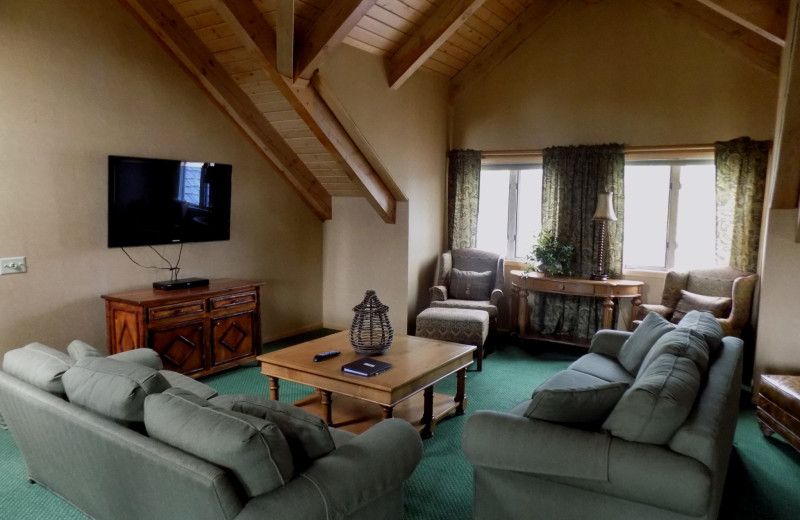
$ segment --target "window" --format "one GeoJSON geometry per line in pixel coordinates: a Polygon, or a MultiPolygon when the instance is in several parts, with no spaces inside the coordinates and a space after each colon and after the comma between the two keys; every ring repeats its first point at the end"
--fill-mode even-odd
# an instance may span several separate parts
{"type": "Polygon", "coordinates": [[[541,227],[542,172],[541,166],[528,164],[511,166],[507,165],[498,166],[486,165],[482,168],[480,182],[477,248],[495,252],[508,258],[523,258],[530,253],[535,237],[539,234],[541,227]]]}
{"type": "Polygon", "coordinates": [[[204,163],[200,162],[181,162],[181,169],[180,192],[179,199],[188,203],[199,206],[201,203],[201,180],[204,163]]]}
{"type": "Polygon", "coordinates": [[[625,163],[625,220],[623,258],[624,266],[629,269],[666,269],[675,267],[684,269],[715,265],[715,167],[711,161],[675,161],[654,163],[634,162],[625,163]]]}

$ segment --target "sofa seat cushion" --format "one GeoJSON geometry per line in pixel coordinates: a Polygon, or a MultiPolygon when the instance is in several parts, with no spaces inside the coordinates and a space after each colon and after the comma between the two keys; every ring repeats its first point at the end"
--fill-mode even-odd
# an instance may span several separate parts
{"type": "Polygon", "coordinates": [[[167,381],[171,387],[184,389],[194,394],[203,399],[210,399],[217,396],[218,392],[213,388],[203,383],[183,374],[176,372],[162,369],[158,371],[167,381]]]}
{"type": "Polygon", "coordinates": [[[660,338],[665,334],[675,329],[675,325],[666,320],[663,316],[655,312],[649,312],[645,318],[636,328],[620,349],[618,357],[619,362],[631,375],[636,375],[639,371],[643,361],[654,344],[660,338]]]}
{"type": "Polygon", "coordinates": [[[251,498],[283,486],[292,477],[293,469],[291,453],[287,441],[276,424],[250,415],[223,409],[212,404],[183,389],[174,388],[162,393],[149,396],[145,401],[145,426],[148,434],[153,438],[231,471],[240,482],[246,495],[251,498]]]}
{"type": "Polygon", "coordinates": [[[23,347],[6,352],[3,358],[3,371],[25,382],[50,393],[63,396],[65,392],[62,377],[73,363],[72,359],[65,353],[39,343],[32,343],[23,347]]]}
{"type": "Polygon", "coordinates": [[[261,418],[276,424],[283,434],[287,441],[292,454],[295,468],[299,469],[307,467],[313,461],[329,453],[335,449],[335,443],[324,420],[290,404],[255,395],[237,394],[239,395],[222,395],[210,400],[211,405],[261,418]]]}
{"type": "Polygon", "coordinates": [[[688,313],[692,311],[705,311],[709,312],[716,318],[724,318],[730,314],[732,303],[731,297],[711,296],[693,293],[682,289],[680,298],[677,303],[671,318],[672,323],[678,323],[688,313]]]}
{"type": "Polygon", "coordinates": [[[567,369],[557,373],[545,381],[534,391],[529,405],[524,415],[530,418],[562,423],[594,424],[602,422],[608,415],[629,386],[628,382],[610,382],[582,372],[567,369]]]}
{"type": "Polygon", "coordinates": [[[496,320],[498,315],[498,310],[496,306],[491,304],[488,299],[484,300],[447,299],[443,301],[434,301],[429,305],[433,308],[453,308],[462,309],[481,310],[485,311],[489,314],[490,320],[496,320]]]}
{"type": "Polygon", "coordinates": [[[684,316],[676,326],[680,329],[692,329],[702,335],[708,345],[711,355],[715,354],[719,350],[724,334],[723,329],[718,321],[711,313],[699,311],[691,311],[684,316]]]}
{"type": "Polygon", "coordinates": [[[85,357],[73,365],[63,376],[63,383],[68,398],[70,402],[98,413],[113,420],[128,423],[142,422],[144,418],[144,400],[149,395],[162,392],[170,387],[166,379],[152,368],[108,358],[85,357]]]}
{"type": "Polygon", "coordinates": [[[464,271],[454,268],[450,271],[448,293],[452,298],[470,300],[489,300],[494,281],[494,273],[491,271],[478,272],[474,271],[464,271]]]}
{"type": "Polygon", "coordinates": [[[569,369],[585,373],[611,383],[620,382],[631,384],[635,378],[615,359],[606,355],[595,353],[588,353],[579,358],[569,366],[569,369]]]}

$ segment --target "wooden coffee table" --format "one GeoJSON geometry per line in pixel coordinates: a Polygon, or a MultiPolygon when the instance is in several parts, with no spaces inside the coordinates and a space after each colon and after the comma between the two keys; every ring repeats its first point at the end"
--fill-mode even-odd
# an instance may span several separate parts
{"type": "Polygon", "coordinates": [[[313,387],[317,390],[314,394],[293,404],[325,419],[329,425],[356,433],[361,433],[380,420],[392,417],[402,418],[416,427],[425,439],[432,436],[437,422],[452,411],[457,415],[462,415],[467,404],[465,389],[466,369],[472,362],[475,346],[452,343],[411,336],[396,335],[387,354],[378,358],[393,365],[391,369],[372,377],[365,377],[341,372],[341,365],[363,357],[355,353],[349,342],[348,330],[259,356],[262,372],[270,379],[270,397],[279,400],[279,380],[282,379],[313,387]],[[434,393],[434,384],[455,373],[457,378],[457,389],[455,397],[434,393]],[[342,355],[317,363],[313,362],[314,354],[338,349],[342,355]]]}

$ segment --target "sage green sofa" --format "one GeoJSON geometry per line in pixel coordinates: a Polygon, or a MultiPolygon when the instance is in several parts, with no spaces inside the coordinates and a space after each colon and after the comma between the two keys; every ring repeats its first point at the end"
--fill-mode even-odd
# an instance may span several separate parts
{"type": "MultiPolygon", "coordinates": [[[[694,330],[675,329],[662,318],[648,317],[643,324],[654,322],[649,338],[646,331],[624,332],[601,329],[593,338],[589,353],[539,387],[532,397],[508,412],[477,411],[466,422],[462,440],[463,453],[474,468],[474,519],[642,520],[717,519],[738,413],[742,363],[742,341],[735,337],[722,337],[718,324],[714,341],[694,330]],[[635,333],[639,342],[638,359],[631,362],[630,341],[635,333]],[[580,389],[586,379],[595,386],[593,390],[580,389]],[[669,335],[679,348],[666,346],[669,335]],[[547,394],[554,398],[548,408],[547,394]],[[576,402],[574,393],[584,396],[576,402]],[[538,414],[552,420],[534,418],[538,414]]],[[[693,312],[692,319],[700,318],[706,326],[715,319],[710,314],[693,312]]]]}
{"type": "Polygon", "coordinates": [[[209,387],[171,373],[167,378],[152,367],[111,359],[74,359],[46,347],[33,345],[30,352],[8,352],[0,376],[0,410],[26,463],[28,479],[52,491],[92,518],[113,520],[154,519],[372,519],[403,519],[403,486],[422,456],[420,435],[410,424],[398,419],[384,420],[359,436],[325,426],[322,421],[294,407],[257,396],[220,396],[207,400],[197,394],[215,394],[209,387]],[[247,445],[259,453],[241,452],[240,445],[247,445]],[[302,458],[294,455],[305,448],[302,458]],[[196,453],[208,453],[208,459],[196,453]]]}

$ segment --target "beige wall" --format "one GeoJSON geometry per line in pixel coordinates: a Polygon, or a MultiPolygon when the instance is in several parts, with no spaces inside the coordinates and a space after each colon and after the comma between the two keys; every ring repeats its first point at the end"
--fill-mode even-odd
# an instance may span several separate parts
{"type": "Polygon", "coordinates": [[[482,81],[456,99],[453,108],[453,148],[498,149],[539,149],[550,146],[618,142],[631,145],[683,144],[705,143],[748,135],[756,139],[769,139],[773,136],[778,77],[769,75],[696,30],[634,0],[617,0],[589,4],[574,0],[482,81]]]}
{"type": "MultiPolygon", "coordinates": [[[[0,353],[36,340],[63,349],[71,339],[80,338],[100,347],[105,345],[104,306],[100,294],[146,286],[169,276],[164,272],[140,268],[129,261],[120,249],[107,248],[107,154],[208,160],[233,164],[231,241],[185,245],[180,276],[235,277],[263,281],[262,332],[266,339],[321,325],[322,225],[247,141],[117,1],[16,0],[0,2],[0,176],[0,257],[26,255],[30,272],[0,277],[0,353]]],[[[159,260],[146,248],[129,248],[132,256],[148,264],[159,260]]],[[[179,247],[161,245],[158,249],[174,259],[179,247]]]]}
{"type": "Polygon", "coordinates": [[[440,76],[424,71],[418,72],[398,90],[388,89],[383,59],[346,46],[340,46],[325,63],[320,72],[350,114],[408,199],[407,207],[398,209],[397,224],[384,224],[363,200],[337,200],[334,204],[333,220],[325,223],[323,322],[330,327],[348,327],[353,318],[352,307],[361,301],[365,289],[374,288],[383,303],[390,306],[390,318],[396,331],[404,333],[412,325],[416,312],[427,304],[427,290],[432,281],[436,258],[443,244],[445,185],[445,159],[447,147],[447,82],[440,76]]]}

